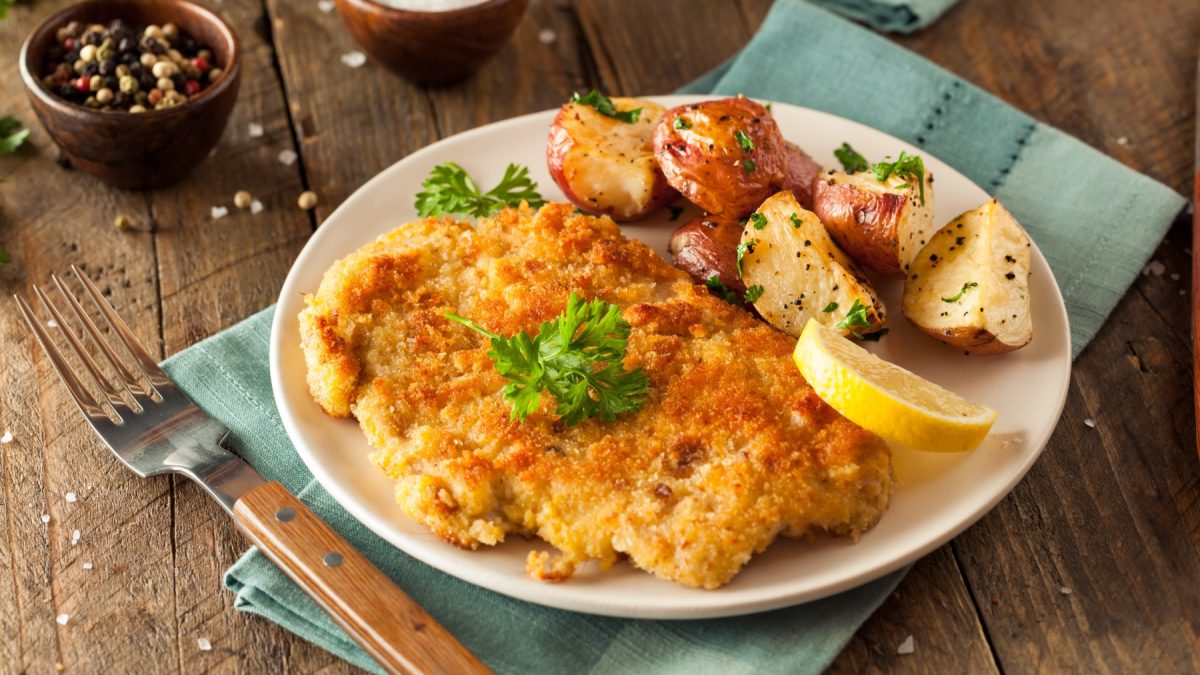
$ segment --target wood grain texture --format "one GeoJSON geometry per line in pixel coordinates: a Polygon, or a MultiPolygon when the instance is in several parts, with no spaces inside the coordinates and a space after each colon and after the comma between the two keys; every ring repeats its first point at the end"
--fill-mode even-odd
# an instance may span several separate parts
{"type": "Polygon", "coordinates": [[[233,507],[233,521],[258,548],[316,601],[342,629],[383,667],[391,673],[433,674],[437,673],[470,675],[491,672],[431,616],[371,563],[279,483],[271,482],[258,487],[241,497],[233,507]]]}
{"type": "MultiPolygon", "coordinates": [[[[26,149],[0,159],[0,241],[15,261],[0,268],[0,292],[13,293],[76,261],[94,276],[137,333],[161,355],[172,353],[269,304],[310,228],[370,176],[443,135],[555,105],[572,90],[596,86],[611,92],[667,93],[734,53],[760,24],[772,0],[656,0],[533,0],[511,43],[465,85],[430,92],[405,83],[371,64],[352,70],[337,57],[357,48],[336,17],[313,2],[230,0],[214,3],[239,31],[247,61],[239,102],[215,156],[177,187],[143,194],[123,193],[53,164],[56,153],[25,103],[16,69],[16,48],[38,19],[67,4],[65,0],[40,0],[31,7],[18,5],[0,25],[0,62],[0,115],[13,113],[35,129],[26,149]],[[239,188],[253,192],[268,208],[257,217],[236,210],[214,222],[208,209],[230,203],[239,188]],[[116,233],[109,224],[117,213],[160,226],[157,232],[116,233]],[[322,201],[311,217],[293,207],[304,187],[316,190],[322,201]],[[300,151],[301,161],[287,168],[275,156],[287,147],[300,151]],[[262,138],[249,136],[251,121],[265,126],[262,138]]],[[[1142,276],[1077,363],[1063,423],[1028,478],[980,524],[917,565],[832,667],[834,672],[1195,671],[1200,617],[1200,481],[1186,324],[1191,233],[1182,219],[1153,256],[1166,270],[1142,276]],[[911,633],[915,653],[901,657],[895,648],[911,633]]],[[[13,312],[0,310],[0,429],[14,438],[0,452],[0,672],[52,672],[59,661],[71,672],[358,672],[354,668],[266,621],[234,611],[219,575],[244,549],[244,540],[224,515],[187,481],[140,480],[120,470],[82,422],[13,312]],[[199,652],[196,638],[210,638],[213,651],[199,652]]],[[[1195,47],[1200,40],[1200,6],[1192,0],[1162,0],[1153,9],[1117,0],[971,0],[960,3],[928,30],[895,40],[1181,192],[1192,189],[1195,47]]]]}

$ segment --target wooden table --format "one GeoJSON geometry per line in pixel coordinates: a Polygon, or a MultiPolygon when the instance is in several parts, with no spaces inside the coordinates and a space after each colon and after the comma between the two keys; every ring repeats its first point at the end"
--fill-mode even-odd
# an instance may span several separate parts
{"type": "MultiPolygon", "coordinates": [[[[165,357],[272,303],[292,260],[323,217],[373,174],[436,139],[507,117],[557,106],[570,91],[596,87],[611,93],[666,93],[721,62],[747,41],[763,18],[770,0],[534,0],[511,45],[471,83],[430,92],[401,82],[374,65],[351,70],[338,56],[356,49],[335,14],[321,12],[315,0],[212,0],[240,31],[246,57],[240,102],[216,155],[176,187],[147,193],[120,192],[55,164],[56,150],[35,121],[21,90],[16,61],[17,47],[36,21],[66,2],[39,0],[0,23],[0,114],[13,113],[35,128],[26,150],[0,159],[0,241],[14,259],[0,270],[0,290],[10,295],[75,262],[94,275],[140,336],[165,357]],[[267,210],[256,217],[240,210],[214,222],[208,213],[244,188],[262,199],[267,210]],[[322,201],[312,215],[294,206],[303,189],[316,190],[322,201]],[[119,213],[154,231],[119,233],[109,225],[119,213]],[[290,167],[276,160],[288,148],[301,154],[290,167]]],[[[1140,277],[1076,365],[1063,419],[1040,461],[1009,497],[971,529],[920,562],[850,644],[833,668],[838,672],[1200,671],[1200,468],[1194,443],[1187,331],[1188,226],[1180,222],[1154,254],[1166,271],[1140,277]],[[895,648],[911,633],[916,653],[898,656],[895,648]]],[[[346,672],[353,668],[265,621],[235,611],[220,575],[247,546],[217,506],[185,479],[140,480],[119,468],[83,422],[12,308],[0,311],[0,433],[10,429],[14,441],[1,446],[0,671],[46,673],[61,663],[68,672],[346,672]],[[200,636],[212,641],[211,652],[197,649],[200,636]]],[[[897,41],[1183,193],[1187,191],[1192,163],[1195,49],[1200,40],[1200,2],[1161,0],[1151,12],[1124,0],[965,0],[924,33],[897,41]]]]}

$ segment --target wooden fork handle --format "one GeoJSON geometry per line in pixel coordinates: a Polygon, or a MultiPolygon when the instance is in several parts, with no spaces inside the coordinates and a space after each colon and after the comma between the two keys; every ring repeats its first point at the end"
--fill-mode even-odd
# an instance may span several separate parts
{"type": "Polygon", "coordinates": [[[270,482],[254,489],[240,498],[233,507],[233,519],[241,531],[270,559],[317,602],[331,618],[381,666],[393,673],[490,673],[484,665],[412,599],[278,482],[270,482]]]}

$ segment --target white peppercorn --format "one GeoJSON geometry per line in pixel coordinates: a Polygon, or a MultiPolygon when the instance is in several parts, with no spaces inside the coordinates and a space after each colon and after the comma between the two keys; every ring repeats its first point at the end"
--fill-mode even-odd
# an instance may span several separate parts
{"type": "Polygon", "coordinates": [[[150,52],[143,52],[139,58],[139,62],[145,67],[149,68],[155,65],[157,60],[157,56],[150,52]]]}
{"type": "Polygon", "coordinates": [[[247,191],[243,190],[237,192],[234,196],[234,203],[237,208],[242,209],[248,208],[251,204],[253,200],[252,194],[247,191]]]}
{"type": "Polygon", "coordinates": [[[85,63],[95,61],[97,54],[97,47],[94,45],[88,44],[90,45],[84,45],[80,50],[79,56],[85,63]]]}
{"type": "Polygon", "coordinates": [[[177,68],[174,63],[166,60],[161,60],[153,65],[152,72],[155,78],[169,78],[177,72],[177,68]]]}
{"type": "Polygon", "coordinates": [[[102,104],[107,104],[112,101],[114,94],[112,90],[106,87],[98,90],[95,97],[98,102],[102,104]]]}
{"type": "Polygon", "coordinates": [[[163,77],[158,79],[156,83],[156,87],[164,92],[171,91],[175,89],[175,85],[172,79],[165,77],[163,77]]]}
{"type": "Polygon", "coordinates": [[[148,25],[144,31],[144,35],[153,38],[161,38],[163,35],[163,31],[159,26],[155,25],[148,25]]]}
{"type": "Polygon", "coordinates": [[[304,191],[299,197],[297,203],[299,207],[304,210],[311,210],[318,204],[318,197],[314,191],[304,191]]]}
{"type": "Polygon", "coordinates": [[[142,105],[138,104],[133,104],[129,109],[129,113],[139,113],[146,112],[147,109],[142,105]]]}

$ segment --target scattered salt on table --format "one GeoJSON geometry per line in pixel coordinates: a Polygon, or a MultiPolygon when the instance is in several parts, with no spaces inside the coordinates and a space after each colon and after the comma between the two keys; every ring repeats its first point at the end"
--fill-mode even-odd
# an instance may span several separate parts
{"type": "Polygon", "coordinates": [[[73,503],[77,501],[77,497],[76,493],[72,491],[69,491],[64,494],[65,501],[69,503],[73,503]]]}
{"type": "Polygon", "coordinates": [[[1091,428],[1095,428],[1096,427],[1096,423],[1094,419],[1090,418],[1085,418],[1084,423],[1087,427],[1091,428]]]}
{"type": "Polygon", "coordinates": [[[1119,136],[1116,140],[1119,145],[1123,146],[1127,146],[1129,143],[1129,138],[1126,136],[1119,136]]]}
{"type": "Polygon", "coordinates": [[[1173,280],[1179,280],[1181,275],[1178,273],[1171,273],[1170,275],[1170,279],[1173,280]]]}
{"type": "Polygon", "coordinates": [[[42,514],[40,518],[42,523],[44,524],[48,524],[51,520],[51,516],[48,514],[42,514]]]}
{"type": "Polygon", "coordinates": [[[1155,276],[1162,276],[1166,269],[1166,265],[1156,259],[1148,263],[1143,270],[1143,275],[1152,274],[1155,276]]]}
{"type": "Polygon", "coordinates": [[[197,646],[200,651],[210,651],[212,647],[210,640],[205,637],[198,637],[197,640],[197,646]]]}
{"type": "Polygon", "coordinates": [[[65,626],[68,622],[70,617],[67,613],[64,613],[57,615],[56,620],[58,624],[65,626]]]}
{"type": "Polygon", "coordinates": [[[11,431],[6,430],[2,436],[0,436],[0,443],[5,444],[9,443],[13,440],[13,436],[11,431]]]}
{"type": "Polygon", "coordinates": [[[904,655],[912,654],[914,651],[914,637],[910,635],[897,647],[897,654],[904,655]]]}
{"type": "Polygon", "coordinates": [[[358,68],[362,66],[366,63],[367,59],[366,55],[360,51],[354,51],[343,54],[341,58],[342,63],[352,68],[358,68]]]}
{"type": "Polygon", "coordinates": [[[1059,589],[1061,594],[1066,595],[1070,595],[1072,594],[1072,590],[1067,587],[1063,586],[1059,589]]]}
{"type": "Polygon", "coordinates": [[[91,562],[83,562],[81,566],[83,570],[92,570],[93,568],[93,563],[91,562]]]}
{"type": "Polygon", "coordinates": [[[537,37],[539,41],[543,44],[549,45],[556,41],[557,36],[555,31],[549,28],[545,28],[540,30],[537,37]]]}
{"type": "Polygon", "coordinates": [[[298,157],[298,154],[293,150],[289,149],[285,149],[278,154],[277,158],[280,163],[286,166],[294,164],[298,157]]]}
{"type": "Polygon", "coordinates": [[[264,128],[261,124],[255,123],[250,123],[248,126],[248,135],[253,138],[262,137],[264,134],[264,128]]]}
{"type": "Polygon", "coordinates": [[[73,529],[70,542],[72,546],[76,545],[79,541],[81,537],[81,533],[79,529],[73,529]]]}
{"type": "Polygon", "coordinates": [[[250,213],[256,215],[260,213],[264,210],[264,206],[262,202],[258,199],[254,199],[250,205],[250,213]]]}
{"type": "Polygon", "coordinates": [[[228,213],[228,208],[223,206],[213,206],[211,209],[211,216],[213,220],[219,219],[225,217],[228,213]]]}

